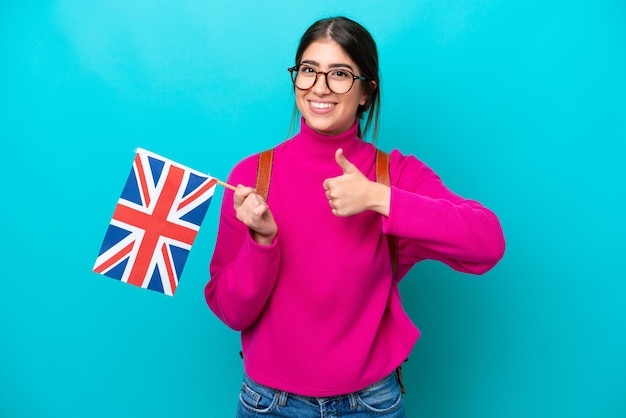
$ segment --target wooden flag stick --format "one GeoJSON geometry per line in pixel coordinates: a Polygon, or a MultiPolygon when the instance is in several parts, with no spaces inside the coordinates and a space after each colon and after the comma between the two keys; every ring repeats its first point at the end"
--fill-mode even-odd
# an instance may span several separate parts
{"type": "Polygon", "coordinates": [[[216,178],[215,177],[216,183],[220,185],[231,190],[236,191],[237,189],[237,188],[216,178]]]}

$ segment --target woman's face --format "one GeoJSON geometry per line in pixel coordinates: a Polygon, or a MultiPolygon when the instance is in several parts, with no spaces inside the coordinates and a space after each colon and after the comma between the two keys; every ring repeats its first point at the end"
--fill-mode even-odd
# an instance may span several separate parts
{"type": "MultiPolygon", "coordinates": [[[[355,121],[358,106],[366,104],[367,96],[362,86],[363,81],[355,80],[354,85],[346,94],[336,94],[329,90],[324,76],[320,74],[315,84],[309,90],[301,90],[295,87],[296,104],[303,116],[307,125],[317,132],[326,135],[336,135],[344,132],[351,128],[355,121]]],[[[317,71],[326,71],[338,69],[348,70],[357,76],[361,75],[360,70],[342,48],[333,40],[320,40],[310,44],[303,53],[300,64],[306,64],[317,71]]]]}

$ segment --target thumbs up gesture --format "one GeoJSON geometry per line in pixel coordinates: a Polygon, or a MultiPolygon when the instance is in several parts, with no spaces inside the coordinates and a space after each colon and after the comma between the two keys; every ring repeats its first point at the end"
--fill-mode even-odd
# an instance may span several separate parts
{"type": "Polygon", "coordinates": [[[341,148],[336,151],[335,158],[336,162],[342,170],[343,174],[337,177],[326,179],[323,184],[330,207],[334,215],[344,217],[354,215],[370,209],[378,211],[381,213],[388,214],[390,192],[388,187],[378,183],[371,181],[364,176],[359,169],[346,158],[341,148]],[[386,213],[382,212],[378,209],[382,202],[383,210],[386,205],[386,213]]]}

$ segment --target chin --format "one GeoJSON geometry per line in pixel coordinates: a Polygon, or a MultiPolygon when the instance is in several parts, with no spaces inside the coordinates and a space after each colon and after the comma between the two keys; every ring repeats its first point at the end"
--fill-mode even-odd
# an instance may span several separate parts
{"type": "Polygon", "coordinates": [[[332,136],[333,135],[337,135],[344,132],[351,128],[352,124],[346,127],[342,127],[341,125],[327,121],[321,121],[315,117],[307,119],[305,116],[308,126],[320,134],[332,136]]]}

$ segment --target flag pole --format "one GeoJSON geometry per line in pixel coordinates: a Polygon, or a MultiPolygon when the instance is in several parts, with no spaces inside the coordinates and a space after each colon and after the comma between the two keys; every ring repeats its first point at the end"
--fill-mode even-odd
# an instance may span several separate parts
{"type": "Polygon", "coordinates": [[[215,179],[216,181],[219,185],[231,190],[236,191],[237,189],[237,188],[216,178],[215,179]]]}

